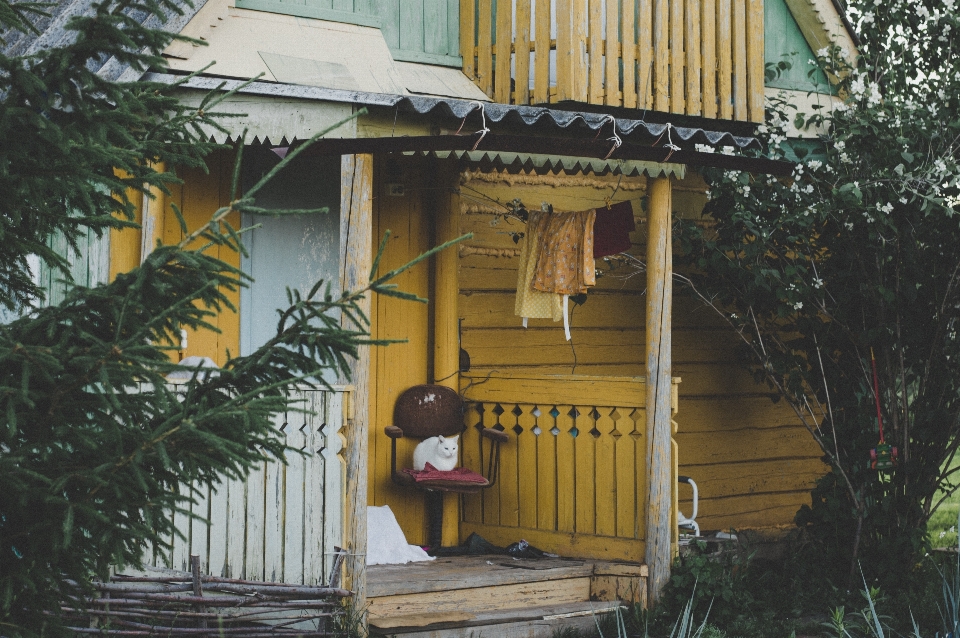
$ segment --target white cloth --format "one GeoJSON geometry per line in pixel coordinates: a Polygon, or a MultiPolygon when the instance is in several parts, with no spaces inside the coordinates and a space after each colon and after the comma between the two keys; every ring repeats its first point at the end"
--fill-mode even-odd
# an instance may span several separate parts
{"type": "Polygon", "coordinates": [[[367,530],[368,534],[366,565],[388,564],[405,564],[409,562],[435,560],[418,546],[408,544],[402,530],[389,506],[368,506],[367,510],[368,522],[367,530]]]}

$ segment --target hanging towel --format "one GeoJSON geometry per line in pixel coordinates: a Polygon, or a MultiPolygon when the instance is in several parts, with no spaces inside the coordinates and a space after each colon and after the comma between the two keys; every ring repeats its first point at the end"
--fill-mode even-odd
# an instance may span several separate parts
{"type": "Polygon", "coordinates": [[[525,328],[527,318],[549,318],[559,322],[563,315],[560,295],[535,290],[531,285],[540,251],[543,228],[549,220],[549,214],[539,211],[531,211],[529,217],[519,259],[517,292],[515,304],[515,314],[523,318],[523,324],[525,328]]]}
{"type": "Polygon", "coordinates": [[[636,229],[632,206],[628,200],[614,204],[610,208],[602,207],[596,209],[596,217],[594,225],[594,232],[593,255],[595,259],[627,251],[631,248],[630,233],[636,229]]]}
{"type": "Polygon", "coordinates": [[[532,286],[537,290],[565,295],[574,295],[588,292],[586,287],[595,285],[595,273],[593,251],[593,232],[596,210],[592,209],[585,211],[549,214],[542,228],[540,238],[541,246],[535,269],[532,286]]]}

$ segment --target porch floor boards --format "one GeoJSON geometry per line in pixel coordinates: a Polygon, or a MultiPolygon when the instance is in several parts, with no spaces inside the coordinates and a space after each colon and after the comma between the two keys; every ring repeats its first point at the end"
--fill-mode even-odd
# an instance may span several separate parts
{"type": "Polygon", "coordinates": [[[556,628],[571,626],[585,629],[595,626],[595,615],[611,612],[626,599],[643,601],[646,584],[645,565],[582,559],[517,559],[501,555],[438,558],[434,561],[396,565],[370,566],[366,573],[371,633],[409,638],[450,638],[481,634],[486,638],[514,636],[522,638],[550,638],[556,628]]]}

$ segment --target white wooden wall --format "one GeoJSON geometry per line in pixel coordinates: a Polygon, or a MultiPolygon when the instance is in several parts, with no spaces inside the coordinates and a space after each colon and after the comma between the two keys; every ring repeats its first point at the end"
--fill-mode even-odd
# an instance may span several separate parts
{"type": "Polygon", "coordinates": [[[172,550],[152,553],[145,563],[189,572],[190,554],[199,555],[202,573],[226,577],[310,585],[327,584],[332,567],[334,547],[343,545],[344,478],[345,468],[342,456],[345,395],[343,391],[323,391],[303,390],[307,413],[291,413],[276,417],[275,425],[285,437],[288,446],[305,451],[306,455],[287,452],[285,465],[277,461],[266,462],[251,472],[245,481],[227,480],[215,487],[199,486],[192,512],[208,520],[193,519],[185,514],[175,514],[175,525],[185,538],[172,538],[172,550]]]}

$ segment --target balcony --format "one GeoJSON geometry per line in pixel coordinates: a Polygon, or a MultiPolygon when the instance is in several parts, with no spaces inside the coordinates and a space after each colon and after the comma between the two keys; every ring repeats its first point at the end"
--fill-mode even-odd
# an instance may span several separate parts
{"type": "Polygon", "coordinates": [[[492,99],[502,104],[551,104],[565,101],[655,111],[725,120],[763,122],[764,56],[764,0],[460,0],[460,37],[463,71],[492,99]]]}

